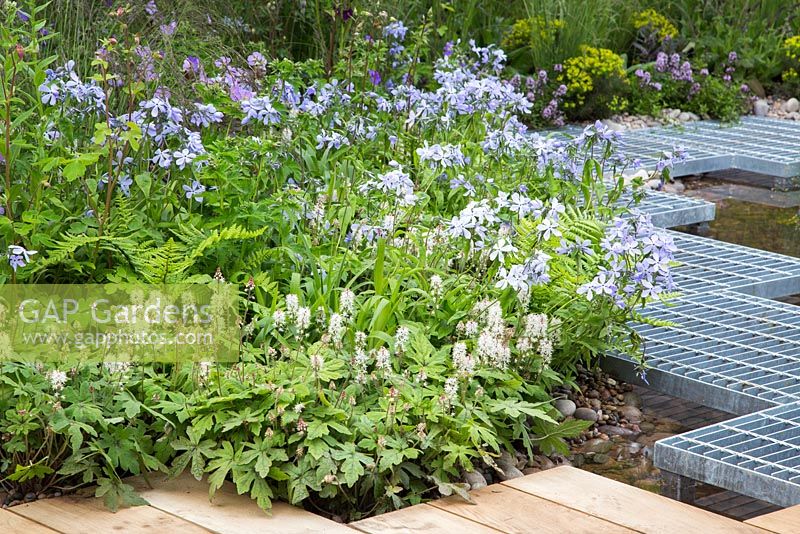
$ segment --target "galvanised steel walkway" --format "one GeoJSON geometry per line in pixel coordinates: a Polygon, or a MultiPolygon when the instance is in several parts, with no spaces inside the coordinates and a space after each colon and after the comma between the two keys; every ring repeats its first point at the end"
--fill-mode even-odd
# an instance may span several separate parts
{"type": "MultiPolygon", "coordinates": [[[[701,199],[650,190],[648,190],[643,198],[636,207],[640,211],[650,215],[653,223],[657,226],[665,228],[697,224],[713,220],[715,216],[715,204],[701,199]]],[[[632,201],[629,196],[624,195],[617,203],[622,204],[628,204],[632,201]]]]}
{"type": "Polygon", "coordinates": [[[671,152],[677,146],[684,146],[689,150],[688,157],[684,163],[676,164],[672,172],[673,177],[731,169],[739,169],[784,178],[800,176],[800,122],[747,116],[735,125],[723,125],[716,121],[701,121],[681,125],[626,131],[620,143],[621,151],[628,157],[640,159],[644,167],[651,169],[655,167],[661,152],[671,152]]]}
{"type": "MultiPolygon", "coordinates": [[[[684,486],[698,480],[783,506],[800,504],[800,307],[767,299],[800,293],[800,259],[677,232],[671,232],[678,248],[675,277],[682,294],[668,304],[654,303],[645,309],[642,315],[653,323],[635,323],[634,328],[644,341],[648,387],[742,416],[655,443],[654,464],[667,474],[677,497],[684,486]]],[[[625,133],[621,144],[630,156],[641,158],[646,165],[655,165],[659,150],[669,151],[679,143],[687,148],[691,157],[672,174],[679,175],[734,168],[783,177],[800,176],[800,125],[787,121],[746,117],[737,125],[725,128],[706,120],[685,127],[666,127],[625,133]]],[[[644,384],[632,360],[620,354],[608,354],[603,365],[629,382],[644,384]]],[[[665,214],[661,223],[666,227],[678,225],[665,214]]],[[[676,203],[678,210],[689,208],[676,203]]]]}

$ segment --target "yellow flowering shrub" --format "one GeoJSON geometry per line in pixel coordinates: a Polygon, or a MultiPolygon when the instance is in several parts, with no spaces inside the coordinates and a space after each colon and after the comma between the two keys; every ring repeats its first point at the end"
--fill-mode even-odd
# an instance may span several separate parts
{"type": "Polygon", "coordinates": [[[560,19],[553,19],[549,20],[542,16],[536,16],[517,20],[509,31],[502,40],[502,48],[508,51],[514,50],[528,46],[534,43],[541,44],[555,42],[558,32],[564,28],[564,21],[560,19]]]}
{"type": "Polygon", "coordinates": [[[667,38],[674,39],[678,34],[678,29],[667,18],[651,8],[634,14],[633,22],[635,29],[638,30],[649,27],[658,37],[661,41],[667,38]]]}
{"type": "Polygon", "coordinates": [[[800,68],[800,35],[798,35],[787,38],[784,42],[785,57],[789,66],[783,71],[782,77],[784,82],[796,84],[800,82],[800,73],[798,73],[798,68],[800,68]]]}
{"type": "Polygon", "coordinates": [[[579,117],[586,114],[624,111],[627,102],[624,98],[611,95],[626,91],[628,83],[622,57],[608,49],[582,45],[580,49],[581,55],[566,60],[561,73],[558,77],[558,82],[567,86],[567,92],[563,107],[572,117],[579,117]]]}

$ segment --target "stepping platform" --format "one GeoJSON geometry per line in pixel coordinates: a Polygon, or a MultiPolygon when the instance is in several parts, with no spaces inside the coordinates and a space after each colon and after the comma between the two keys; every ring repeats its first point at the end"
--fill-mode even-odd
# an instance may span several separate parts
{"type": "MultiPolygon", "coordinates": [[[[645,196],[636,207],[640,211],[650,215],[654,225],[664,228],[696,224],[710,221],[715,218],[715,204],[702,199],[649,190],[645,192],[645,196]]],[[[624,196],[618,203],[627,204],[631,201],[629,196],[624,196]]]]}
{"type": "Polygon", "coordinates": [[[794,506],[785,509],[756,517],[744,522],[756,526],[777,534],[794,534],[800,531],[800,506],[794,506]]]}
{"type": "Polygon", "coordinates": [[[540,533],[609,534],[696,532],[712,534],[781,532],[743,523],[572,467],[559,467],[487,487],[471,493],[472,503],[453,497],[414,506],[344,525],[336,523],[284,503],[275,502],[271,517],[263,512],[246,495],[238,495],[230,482],[224,485],[212,504],[208,501],[207,485],[186,475],[171,481],[156,480],[153,489],[146,489],[142,481],[135,482],[151,505],[124,509],[114,514],[104,509],[97,499],[72,497],[44,500],[0,510],[0,532],[12,534],[36,534],[114,532],[159,534],[164,533],[226,532],[237,533],[301,533],[398,534],[402,533],[451,534],[455,532],[486,534],[534,532],[540,533]]]}
{"type": "MultiPolygon", "coordinates": [[[[644,338],[645,356],[649,366],[646,378],[651,387],[662,392],[735,414],[745,414],[778,405],[800,401],[800,307],[727,291],[707,293],[688,293],[674,300],[670,305],[656,304],[648,306],[642,314],[651,319],[672,322],[671,326],[634,325],[635,330],[644,338]]],[[[626,380],[643,385],[631,360],[618,354],[609,354],[603,364],[626,380]]]]}
{"type": "Polygon", "coordinates": [[[673,269],[675,281],[682,292],[699,292],[713,290],[730,290],[745,294],[767,298],[776,298],[800,293],[800,259],[752,248],[688,234],[670,231],[678,250],[675,258],[681,265],[673,269]]]}
{"type": "MultiPolygon", "coordinates": [[[[749,495],[782,506],[800,505],[800,403],[792,403],[748,415],[655,442],[654,465],[669,472],[749,495]]],[[[800,532],[799,527],[793,532],[800,532]]]]}
{"type": "Polygon", "coordinates": [[[33,534],[43,533],[80,534],[113,532],[158,534],[165,533],[193,534],[214,532],[223,534],[262,533],[288,534],[297,533],[355,533],[351,528],[282,502],[273,503],[272,515],[268,515],[247,496],[238,494],[234,485],[228,481],[217,492],[213,501],[209,503],[207,482],[196,480],[187,473],[176,479],[164,479],[162,474],[151,477],[154,488],[149,488],[142,478],[129,480],[150,505],[122,509],[114,514],[104,508],[102,501],[94,498],[74,496],[41,500],[0,511],[0,533],[33,534]]]}
{"type": "Polygon", "coordinates": [[[487,487],[471,493],[475,505],[454,497],[412,507],[353,523],[348,526],[365,533],[409,533],[420,532],[442,534],[482,532],[601,533],[654,533],[697,532],[710,533],[768,532],[756,526],[749,525],[609,479],[571,467],[559,467],[487,487]]]}
{"type": "MultiPolygon", "coordinates": [[[[796,189],[800,181],[791,179],[800,176],[800,144],[796,143],[800,135],[800,122],[750,116],[744,116],[735,124],[723,124],[717,121],[706,120],[672,126],[666,126],[623,131],[618,147],[625,157],[640,160],[644,169],[654,170],[663,152],[673,152],[676,146],[684,147],[688,154],[686,161],[675,165],[671,173],[674,177],[733,169],[774,177],[785,188],[796,189]]],[[[579,127],[569,126],[549,133],[562,136],[577,136],[584,130],[579,127]]]]}
{"type": "Polygon", "coordinates": [[[683,163],[675,165],[672,175],[679,176],[731,169],[736,169],[784,178],[790,178],[800,175],[800,145],[796,142],[800,135],[800,125],[793,121],[747,116],[734,125],[723,125],[716,121],[700,121],[683,125],[635,130],[625,132],[620,143],[621,151],[628,157],[641,159],[644,168],[654,168],[662,151],[672,151],[674,146],[684,146],[688,152],[688,159],[683,163]]]}

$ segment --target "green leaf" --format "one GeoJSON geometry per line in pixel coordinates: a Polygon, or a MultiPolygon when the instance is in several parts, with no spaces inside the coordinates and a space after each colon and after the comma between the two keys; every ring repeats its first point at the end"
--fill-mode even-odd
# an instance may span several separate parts
{"type": "Polygon", "coordinates": [[[134,180],[137,185],[142,191],[146,197],[149,197],[152,184],[152,176],[149,172],[145,172],[134,176],[134,180]]]}
{"type": "Polygon", "coordinates": [[[320,420],[312,420],[308,425],[306,440],[312,440],[323,437],[329,434],[328,425],[324,421],[320,420]]]}
{"type": "Polygon", "coordinates": [[[49,458],[44,458],[36,463],[25,466],[17,464],[13,473],[7,476],[5,480],[8,480],[16,482],[24,482],[35,479],[41,479],[48,475],[53,474],[54,470],[43,463],[49,458]]]}
{"type": "Polygon", "coordinates": [[[146,500],[139,496],[135,491],[133,487],[118,480],[113,480],[109,478],[101,478],[97,480],[98,484],[95,494],[98,498],[103,496],[105,506],[114,513],[121,507],[139,506],[149,504],[146,500]]]}
{"type": "Polygon", "coordinates": [[[333,458],[342,462],[340,468],[344,476],[345,483],[349,486],[353,486],[358,480],[365,473],[364,466],[372,462],[372,458],[356,450],[355,444],[351,443],[344,443],[341,449],[337,449],[332,451],[333,458]]]}
{"type": "Polygon", "coordinates": [[[87,167],[79,160],[73,160],[65,166],[62,172],[65,179],[70,182],[75,180],[83,176],[85,172],[87,167]]]}
{"type": "Polygon", "coordinates": [[[232,444],[228,441],[223,441],[221,449],[217,449],[214,453],[214,459],[210,461],[207,468],[207,472],[211,473],[208,478],[209,486],[209,497],[213,498],[214,493],[223,485],[228,474],[237,464],[238,459],[232,444]]]}

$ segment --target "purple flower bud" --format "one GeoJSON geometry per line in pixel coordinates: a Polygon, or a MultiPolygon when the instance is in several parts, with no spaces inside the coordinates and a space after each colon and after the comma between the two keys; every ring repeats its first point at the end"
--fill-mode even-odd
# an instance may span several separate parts
{"type": "Polygon", "coordinates": [[[21,10],[17,10],[17,15],[19,19],[23,22],[29,22],[30,18],[28,14],[21,10]]]}
{"type": "Polygon", "coordinates": [[[452,41],[448,41],[444,46],[443,53],[443,57],[447,57],[451,56],[453,52],[454,42],[452,41]]]}
{"type": "Polygon", "coordinates": [[[376,86],[380,84],[382,79],[380,74],[378,71],[370,69],[368,72],[369,78],[372,84],[376,86]]]}

